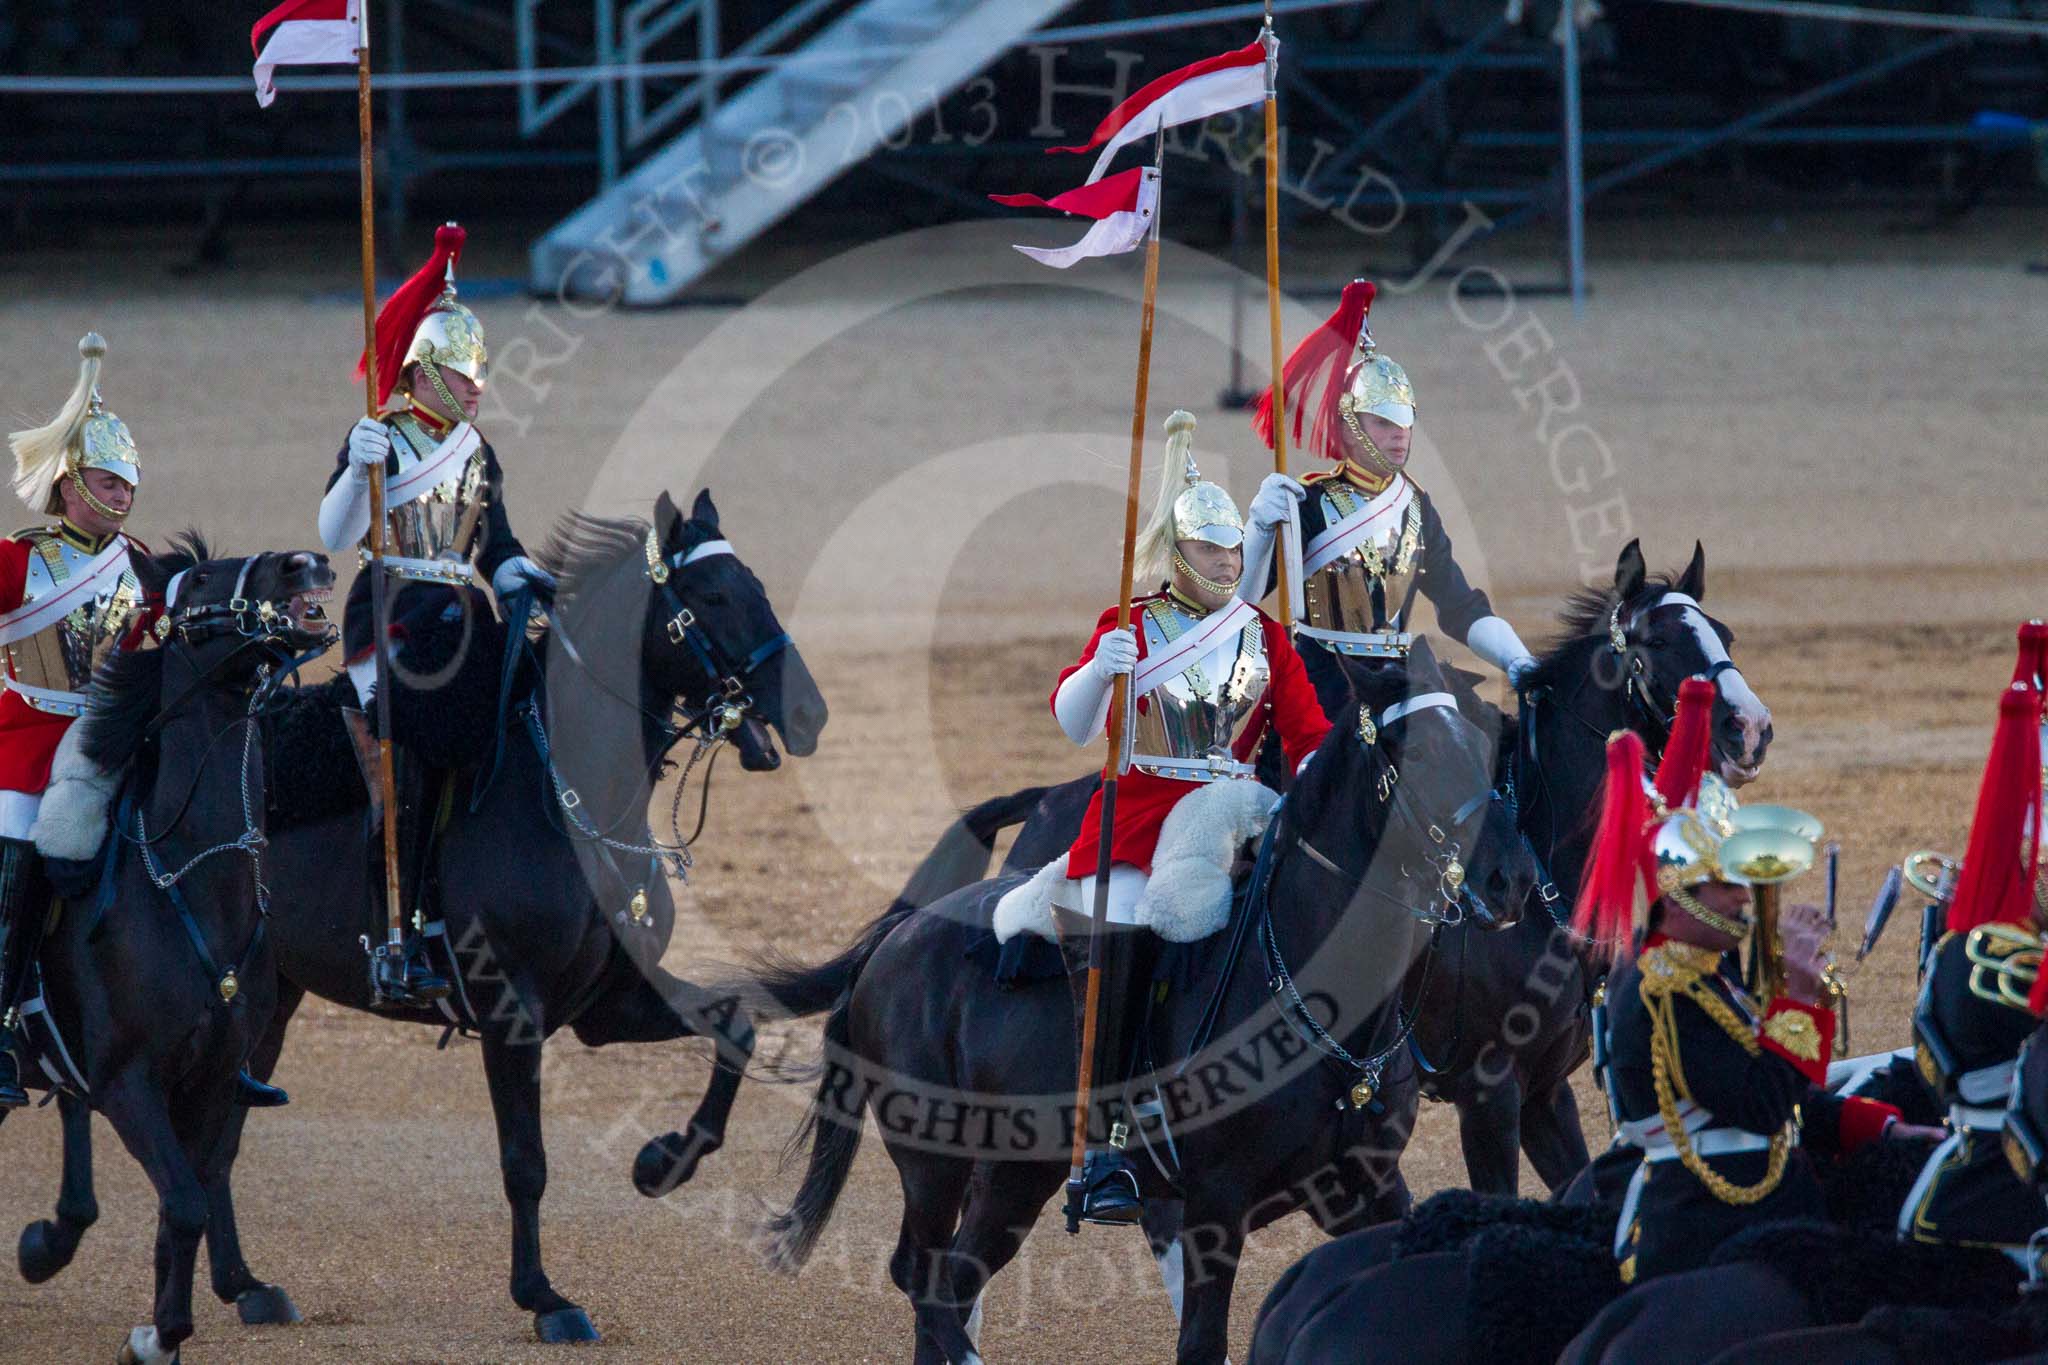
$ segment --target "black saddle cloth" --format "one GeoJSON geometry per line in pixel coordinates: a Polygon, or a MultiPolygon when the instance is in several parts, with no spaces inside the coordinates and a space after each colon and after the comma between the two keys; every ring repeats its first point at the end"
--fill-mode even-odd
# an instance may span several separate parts
{"type": "MultiPolygon", "coordinates": [[[[485,611],[456,610],[412,614],[392,674],[392,735],[402,757],[435,772],[460,772],[488,765],[509,717],[500,715],[500,697],[509,631],[485,611]]],[[[328,682],[284,693],[271,716],[268,806],[272,829],[285,829],[365,808],[368,793],[342,711],[359,706],[354,684],[340,674],[328,682]]],[[[530,656],[516,665],[506,711],[534,691],[534,669],[530,656]]],[[[376,727],[376,706],[367,709],[373,732],[376,727]]]]}
{"type": "Polygon", "coordinates": [[[393,624],[399,636],[392,673],[392,738],[405,751],[434,770],[450,771],[476,766],[487,758],[499,731],[498,699],[508,638],[507,627],[493,615],[479,590],[451,589],[442,594],[418,593],[402,621],[393,624]]]}

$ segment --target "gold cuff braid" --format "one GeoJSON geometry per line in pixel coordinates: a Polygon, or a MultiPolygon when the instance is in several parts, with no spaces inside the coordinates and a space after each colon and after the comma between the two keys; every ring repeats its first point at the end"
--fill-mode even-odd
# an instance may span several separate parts
{"type": "Polygon", "coordinates": [[[1718,955],[1706,949],[1667,943],[1648,950],[1642,957],[1639,993],[1651,1017],[1652,1077],[1660,1118],[1682,1164],[1718,1201],[1739,1207],[1754,1204],[1769,1196],[1782,1181],[1791,1150],[1794,1124],[1790,1121],[1770,1138],[1766,1171],[1754,1185],[1740,1186],[1718,1173],[1694,1149],[1676,1105],[1680,1094],[1692,1098],[1684,1080],[1678,1046],[1675,1006],[1677,996],[1688,998],[1753,1057],[1761,1052],[1754,1028],[1711,990],[1706,978],[1718,972],[1718,955]]]}

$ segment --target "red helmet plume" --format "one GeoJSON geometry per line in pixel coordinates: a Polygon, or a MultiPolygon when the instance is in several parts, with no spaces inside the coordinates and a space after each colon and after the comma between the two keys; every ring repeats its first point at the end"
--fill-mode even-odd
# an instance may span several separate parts
{"type": "Polygon", "coordinates": [[[2018,658],[2012,680],[2014,684],[2027,684],[2039,690],[2048,687],[2048,621],[2033,619],[2021,624],[2018,630],[2018,658]]]}
{"type": "Polygon", "coordinates": [[[2030,684],[2014,684],[2001,696],[2000,713],[1980,787],[1971,833],[1948,916],[1948,930],[1961,933],[1994,921],[2026,925],[2032,920],[2032,898],[2039,851],[2041,787],[2040,697],[2030,684]]]}
{"type": "MultiPolygon", "coordinates": [[[[436,229],[435,249],[425,264],[397,289],[378,312],[375,328],[377,360],[377,403],[381,408],[398,382],[405,357],[420,324],[440,296],[446,284],[449,268],[458,262],[466,237],[465,230],[453,222],[436,229]]],[[[367,373],[367,352],[356,366],[355,377],[361,381],[367,373]]]]}
{"type": "Polygon", "coordinates": [[[1673,726],[1654,780],[1665,806],[1674,810],[1693,801],[1710,759],[1712,708],[1717,696],[1715,684],[1703,678],[1694,677],[1681,682],[1673,726]]]}
{"type": "MultiPolygon", "coordinates": [[[[1359,279],[1345,286],[1338,307],[1328,320],[1300,343],[1285,362],[1280,379],[1295,447],[1332,459],[1342,458],[1335,434],[1339,418],[1337,403],[1345,391],[1346,371],[1376,292],[1375,284],[1359,279]],[[1303,438],[1304,419],[1309,408],[1315,408],[1305,444],[1303,438]]],[[[1270,386],[1256,401],[1251,427],[1269,449],[1274,445],[1273,391],[1270,386]]]]}
{"type": "Polygon", "coordinates": [[[1591,853],[1574,913],[1573,929],[1611,959],[1629,952],[1638,886],[1646,877],[1648,847],[1646,833],[1653,816],[1643,784],[1645,753],[1641,739],[1631,732],[1619,732],[1608,740],[1602,802],[1591,853]]]}

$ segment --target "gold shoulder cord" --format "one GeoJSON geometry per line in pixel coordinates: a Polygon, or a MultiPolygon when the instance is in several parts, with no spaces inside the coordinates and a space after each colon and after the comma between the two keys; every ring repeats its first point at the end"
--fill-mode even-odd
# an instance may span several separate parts
{"type": "Polygon", "coordinates": [[[1756,1184],[1741,1187],[1717,1172],[1694,1150],[1676,1106],[1680,1092],[1690,1099],[1679,1056],[1674,1008],[1678,995],[1691,1000],[1753,1057],[1761,1051],[1752,1026],[1740,1018],[1706,983],[1705,977],[1718,970],[1718,956],[1705,949],[1693,950],[1709,959],[1710,968],[1672,951],[1673,945],[1663,944],[1642,955],[1639,993],[1652,1018],[1651,1055],[1653,1084],[1660,1117],[1682,1165],[1720,1202],[1737,1206],[1751,1205],[1770,1195],[1782,1181],[1792,1143],[1792,1122],[1771,1137],[1766,1171],[1756,1184]]]}

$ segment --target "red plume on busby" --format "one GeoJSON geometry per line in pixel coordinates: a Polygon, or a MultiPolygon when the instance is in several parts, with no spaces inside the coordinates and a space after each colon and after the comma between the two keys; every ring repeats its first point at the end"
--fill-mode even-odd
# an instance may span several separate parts
{"type": "MultiPolygon", "coordinates": [[[[450,222],[437,229],[434,251],[425,264],[397,289],[378,312],[375,328],[377,359],[377,403],[381,408],[400,379],[399,371],[421,321],[426,317],[446,286],[448,269],[459,260],[466,237],[465,229],[450,222]]],[[[355,377],[361,381],[367,373],[367,352],[356,367],[355,377]]]]}
{"type": "Polygon", "coordinates": [[[2021,624],[2018,630],[2018,659],[2012,681],[2016,684],[2027,684],[2039,690],[2048,687],[2048,621],[2033,619],[2021,624]]]}
{"type": "Polygon", "coordinates": [[[1638,885],[1647,877],[1648,844],[1646,836],[1653,814],[1643,784],[1645,753],[1641,739],[1631,732],[1619,732],[1609,739],[1606,751],[1606,769],[1599,817],[1573,920],[1573,929],[1611,960],[1629,951],[1638,885]]]}
{"type": "Polygon", "coordinates": [[[1680,684],[1674,723],[1653,782],[1667,808],[1674,810],[1693,801],[1710,759],[1712,709],[1718,692],[1714,684],[1705,678],[1688,678],[1680,684]]]}
{"type": "MultiPolygon", "coordinates": [[[[1346,371],[1376,292],[1376,285],[1359,279],[1344,287],[1338,308],[1324,324],[1305,338],[1285,361],[1280,379],[1286,402],[1286,413],[1296,448],[1334,460],[1343,458],[1335,433],[1340,419],[1337,404],[1345,390],[1346,371]],[[1315,411],[1303,443],[1304,420],[1311,408],[1315,411]]],[[[1252,428],[1269,449],[1274,445],[1273,392],[1270,386],[1255,403],[1252,428]]]]}
{"type": "Polygon", "coordinates": [[[2001,697],[1999,718],[1982,779],[1971,832],[1948,917],[1948,930],[1962,934],[1987,923],[2002,922],[2024,925],[2031,922],[2033,889],[2039,851],[2039,809],[2041,793],[2040,696],[2029,684],[2013,684],[2001,697]]]}

